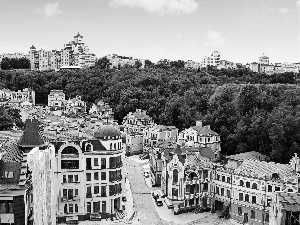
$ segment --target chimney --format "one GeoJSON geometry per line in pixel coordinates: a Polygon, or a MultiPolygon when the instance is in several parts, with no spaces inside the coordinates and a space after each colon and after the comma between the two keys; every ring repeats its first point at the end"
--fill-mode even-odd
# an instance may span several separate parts
{"type": "Polygon", "coordinates": [[[196,126],[202,127],[202,122],[203,121],[200,120],[196,121],[196,126]]]}

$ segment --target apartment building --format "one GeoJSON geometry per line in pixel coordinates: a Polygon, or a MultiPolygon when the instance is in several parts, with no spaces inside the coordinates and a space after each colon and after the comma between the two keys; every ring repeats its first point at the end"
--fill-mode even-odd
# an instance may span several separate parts
{"type": "Polygon", "coordinates": [[[38,50],[32,45],[30,48],[28,59],[29,57],[31,65],[31,70],[38,70],[42,71],[49,70],[58,70],[62,67],[76,66],[80,66],[81,68],[86,67],[91,67],[95,66],[96,57],[95,54],[89,53],[89,49],[87,45],[83,41],[83,37],[79,33],[74,36],[74,40],[64,45],[64,48],[59,51],[55,50],[47,51],[43,49],[38,50]]]}
{"type": "Polygon", "coordinates": [[[210,55],[212,56],[205,56],[201,62],[201,67],[212,66],[218,66],[220,63],[220,53],[219,51],[215,51],[210,55]]]}
{"type": "Polygon", "coordinates": [[[93,139],[80,141],[57,142],[53,143],[56,149],[57,167],[56,173],[57,184],[56,194],[59,199],[57,210],[58,223],[65,223],[69,221],[98,220],[115,214],[117,210],[122,210],[122,198],[125,190],[124,185],[124,172],[123,161],[125,156],[122,150],[122,139],[120,131],[111,125],[102,125],[95,133],[93,139]]]}

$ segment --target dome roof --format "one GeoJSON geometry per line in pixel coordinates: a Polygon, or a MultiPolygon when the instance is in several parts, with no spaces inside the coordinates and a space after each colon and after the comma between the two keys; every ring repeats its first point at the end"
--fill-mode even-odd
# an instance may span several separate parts
{"type": "Polygon", "coordinates": [[[121,132],[118,129],[111,125],[102,125],[104,126],[100,126],[100,128],[94,133],[94,137],[97,139],[103,139],[105,137],[112,137],[121,136],[121,132]]]}

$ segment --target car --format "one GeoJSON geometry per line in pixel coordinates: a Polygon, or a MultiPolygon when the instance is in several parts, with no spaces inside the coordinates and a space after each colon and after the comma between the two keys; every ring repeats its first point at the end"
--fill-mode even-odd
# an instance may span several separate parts
{"type": "Polygon", "coordinates": [[[164,200],[167,206],[167,208],[171,209],[174,208],[174,207],[171,201],[167,198],[164,199],[164,200]]]}
{"type": "Polygon", "coordinates": [[[162,206],[163,204],[162,199],[158,198],[160,199],[156,199],[155,201],[157,206],[162,206]]]}
{"type": "Polygon", "coordinates": [[[145,178],[148,178],[149,177],[149,173],[150,172],[146,171],[144,173],[145,178]]]}

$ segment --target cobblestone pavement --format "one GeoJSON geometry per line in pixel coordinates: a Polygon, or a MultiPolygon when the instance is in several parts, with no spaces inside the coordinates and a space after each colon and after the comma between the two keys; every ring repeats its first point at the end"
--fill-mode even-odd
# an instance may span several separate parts
{"type": "Polygon", "coordinates": [[[153,189],[147,186],[144,179],[143,175],[143,171],[141,167],[142,165],[135,161],[128,158],[125,159],[125,164],[128,175],[128,180],[129,178],[132,193],[134,201],[135,207],[138,210],[132,224],[158,225],[162,225],[169,224],[168,222],[162,221],[156,211],[155,206],[152,201],[151,192],[153,189]]]}

